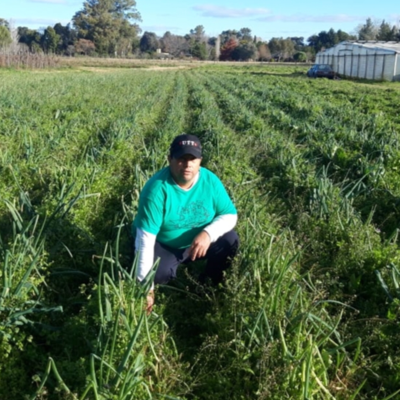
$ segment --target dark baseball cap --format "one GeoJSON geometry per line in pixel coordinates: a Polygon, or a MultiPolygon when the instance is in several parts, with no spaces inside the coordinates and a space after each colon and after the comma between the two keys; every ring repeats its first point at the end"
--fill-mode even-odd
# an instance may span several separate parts
{"type": "Polygon", "coordinates": [[[175,158],[179,158],[186,154],[190,154],[197,158],[202,158],[202,149],[200,141],[198,137],[194,135],[186,134],[181,134],[175,138],[171,144],[170,149],[170,157],[175,158]]]}

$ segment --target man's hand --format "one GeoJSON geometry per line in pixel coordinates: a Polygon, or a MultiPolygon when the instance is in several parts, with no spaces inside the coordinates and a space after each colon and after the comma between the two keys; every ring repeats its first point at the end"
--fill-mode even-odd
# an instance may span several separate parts
{"type": "Polygon", "coordinates": [[[146,306],[145,310],[147,313],[148,316],[152,311],[152,310],[154,303],[155,298],[154,291],[155,290],[150,290],[147,295],[146,300],[146,306]]]}
{"type": "Polygon", "coordinates": [[[202,231],[195,237],[193,241],[189,250],[189,255],[192,261],[196,260],[198,258],[204,257],[206,254],[210,245],[211,241],[210,237],[206,231],[202,231]]]}

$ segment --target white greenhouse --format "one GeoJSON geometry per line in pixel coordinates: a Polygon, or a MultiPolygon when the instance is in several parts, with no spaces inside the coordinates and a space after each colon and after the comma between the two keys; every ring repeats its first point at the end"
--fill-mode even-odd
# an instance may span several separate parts
{"type": "Polygon", "coordinates": [[[316,64],[329,64],[333,69],[339,75],[364,79],[379,80],[396,81],[400,81],[400,42],[362,41],[346,41],[340,43],[333,47],[321,52],[316,55],[316,64]]]}

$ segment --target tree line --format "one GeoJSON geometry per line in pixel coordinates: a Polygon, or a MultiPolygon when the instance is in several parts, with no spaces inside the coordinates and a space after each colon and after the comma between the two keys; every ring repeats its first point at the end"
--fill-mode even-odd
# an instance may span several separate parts
{"type": "Polygon", "coordinates": [[[56,54],[70,56],[77,55],[125,57],[135,56],[145,58],[192,58],[204,60],[238,61],[242,60],[277,61],[309,61],[314,59],[316,53],[346,40],[367,40],[400,41],[399,28],[384,21],[379,25],[368,18],[365,23],[356,28],[356,34],[350,34],[341,30],[330,29],[313,35],[306,39],[302,37],[275,37],[266,42],[252,34],[250,28],[226,30],[216,37],[211,37],[206,34],[203,26],[199,25],[185,35],[175,35],[168,31],[160,37],[153,32],[142,32],[138,24],[141,20],[135,0],[88,0],[83,3],[83,7],[72,18],[72,24],[63,25],[60,23],[37,30],[26,27],[12,27],[8,21],[0,18],[0,48],[6,49],[17,44],[19,49],[35,53],[56,54]]]}

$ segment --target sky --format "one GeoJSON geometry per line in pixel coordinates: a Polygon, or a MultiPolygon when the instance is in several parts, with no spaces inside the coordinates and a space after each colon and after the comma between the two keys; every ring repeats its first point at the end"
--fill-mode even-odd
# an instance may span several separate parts
{"type": "MultiPolygon", "coordinates": [[[[400,9],[395,7],[395,0],[366,0],[358,2],[349,0],[322,1],[318,0],[287,0],[283,1],[243,0],[136,0],[136,7],[140,14],[142,21],[138,22],[142,32],[147,31],[154,32],[161,37],[167,30],[174,34],[185,35],[200,24],[204,27],[207,36],[215,36],[225,30],[232,29],[250,28],[253,35],[265,40],[269,40],[273,37],[288,37],[301,36],[306,39],[312,35],[331,28],[335,30],[340,29],[348,33],[355,33],[357,27],[365,22],[367,18],[371,18],[375,23],[379,24],[384,20],[392,25],[400,23],[400,9]]],[[[0,0],[0,18],[11,20],[15,26],[24,26],[34,29],[52,26],[59,22],[64,25],[70,22],[74,14],[83,8],[84,1],[80,0],[0,0]]]]}

